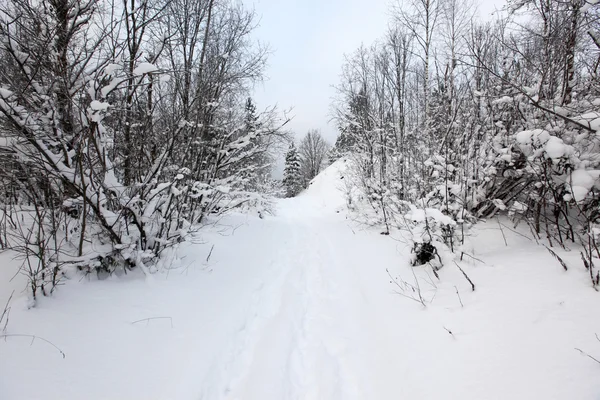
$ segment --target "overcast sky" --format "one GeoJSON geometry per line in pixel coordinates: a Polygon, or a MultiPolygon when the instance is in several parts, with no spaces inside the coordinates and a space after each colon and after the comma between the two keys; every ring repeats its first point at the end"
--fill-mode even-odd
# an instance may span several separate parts
{"type": "MultiPolygon", "coordinates": [[[[384,35],[389,19],[389,0],[244,0],[249,6],[253,6],[260,17],[260,25],[254,35],[260,41],[269,44],[273,52],[270,57],[266,73],[268,79],[256,88],[255,99],[261,108],[276,104],[282,109],[293,108],[294,118],[289,128],[300,138],[310,129],[319,129],[332,145],[337,135],[334,125],[329,122],[329,109],[334,92],[332,85],[337,84],[339,75],[345,54],[351,53],[363,43],[367,46],[384,35]]],[[[504,0],[480,0],[479,13],[484,17],[503,4],[504,0]]]]}
{"type": "Polygon", "coordinates": [[[387,24],[387,11],[386,0],[247,0],[249,4],[254,4],[257,14],[261,16],[260,26],[254,35],[260,40],[269,43],[274,53],[270,56],[267,71],[267,80],[256,89],[255,97],[259,105],[278,104],[281,109],[293,108],[294,119],[289,127],[301,138],[309,129],[320,129],[327,140],[333,143],[337,134],[334,126],[328,124],[328,114],[331,97],[335,93],[330,86],[337,83],[343,60],[344,53],[350,53],[360,46],[361,42],[371,43],[385,32],[387,24]]]}

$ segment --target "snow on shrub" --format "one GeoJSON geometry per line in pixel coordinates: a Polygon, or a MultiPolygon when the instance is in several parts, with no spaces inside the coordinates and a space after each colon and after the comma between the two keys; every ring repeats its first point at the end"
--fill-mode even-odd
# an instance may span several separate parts
{"type": "Polygon", "coordinates": [[[433,268],[438,269],[453,259],[452,251],[449,246],[455,233],[456,225],[456,221],[439,210],[434,208],[421,208],[411,205],[409,212],[404,215],[406,222],[409,226],[410,235],[413,243],[411,264],[415,266],[431,263],[433,268]]]}

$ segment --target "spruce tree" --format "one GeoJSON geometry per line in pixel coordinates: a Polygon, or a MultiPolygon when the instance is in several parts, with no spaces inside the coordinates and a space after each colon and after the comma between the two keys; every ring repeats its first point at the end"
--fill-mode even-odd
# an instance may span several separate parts
{"type": "Polygon", "coordinates": [[[292,142],[286,156],[284,174],[283,182],[286,192],[287,197],[293,197],[297,195],[302,188],[301,181],[301,162],[295,144],[292,142]]]}

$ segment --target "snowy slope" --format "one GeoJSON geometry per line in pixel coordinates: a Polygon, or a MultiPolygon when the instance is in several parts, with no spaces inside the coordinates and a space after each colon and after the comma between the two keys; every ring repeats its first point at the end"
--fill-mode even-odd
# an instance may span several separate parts
{"type": "MultiPolygon", "coordinates": [[[[588,286],[583,267],[567,254],[572,264],[567,272],[542,247],[505,228],[506,247],[496,220],[478,227],[473,243],[478,260],[460,264],[477,286],[474,293],[456,266],[448,265],[441,270],[439,282],[424,269],[408,267],[409,245],[400,231],[385,237],[355,224],[347,216],[344,196],[346,164],[342,159],[327,169],[299,197],[279,201],[277,215],[261,219],[233,214],[206,229],[196,242],[184,244],[166,271],[147,280],[136,274],[101,282],[85,279],[64,285],[54,298],[43,300],[36,309],[28,310],[23,295],[14,301],[8,333],[39,335],[65,352],[65,358],[47,343],[13,336],[0,343],[0,400],[54,399],[258,399],[262,400],[303,399],[598,399],[600,395],[600,365],[573,349],[577,347],[600,359],[600,343],[593,334],[600,333],[599,295],[588,286]],[[397,293],[385,269],[396,279],[419,285],[427,306],[397,293]]],[[[4,253],[0,260],[6,272],[16,264],[4,253]]],[[[0,301],[7,297],[8,289],[2,282],[0,301]]]]}

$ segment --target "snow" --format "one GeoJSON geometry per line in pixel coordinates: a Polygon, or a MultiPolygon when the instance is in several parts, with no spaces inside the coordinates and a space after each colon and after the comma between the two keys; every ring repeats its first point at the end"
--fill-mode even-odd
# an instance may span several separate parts
{"type": "Polygon", "coordinates": [[[597,4],[599,0],[585,0],[585,1],[582,7],[581,8],[581,12],[584,13],[590,10],[593,6],[597,4]]]}
{"type": "Polygon", "coordinates": [[[572,118],[573,120],[591,128],[591,129],[596,131],[600,130],[600,113],[595,111],[589,112],[572,118]]]}
{"type": "Polygon", "coordinates": [[[521,150],[526,156],[530,156],[532,154],[534,146],[537,148],[546,144],[551,137],[549,132],[541,129],[536,129],[534,130],[528,130],[517,133],[515,137],[518,145],[521,150]]]}
{"type": "Polygon", "coordinates": [[[13,92],[5,88],[0,87],[0,97],[7,99],[13,95],[13,92]]]}
{"type": "Polygon", "coordinates": [[[122,69],[122,67],[120,64],[112,63],[110,64],[109,64],[104,68],[104,72],[106,75],[110,75],[114,72],[118,70],[122,69]]]}
{"type": "Polygon", "coordinates": [[[506,210],[507,207],[503,201],[504,200],[499,199],[495,199],[491,202],[499,209],[502,210],[506,210]]]}
{"type": "MultiPolygon", "coordinates": [[[[498,219],[477,225],[470,240],[471,254],[482,262],[467,257],[459,264],[477,286],[475,291],[452,262],[439,271],[439,282],[426,267],[409,267],[410,244],[399,230],[387,237],[353,222],[346,209],[347,161],[341,159],[316,177],[299,197],[278,201],[276,215],[261,218],[235,213],[204,227],[199,235],[164,258],[160,271],[148,279],[138,272],[101,281],[75,276],[51,298],[42,299],[34,309],[27,309],[22,275],[9,282],[18,264],[10,253],[0,253],[0,305],[16,289],[7,334],[35,334],[61,348],[66,358],[44,341],[11,336],[0,342],[0,396],[3,400],[190,399],[266,400],[299,399],[598,399],[600,366],[574,349],[578,348],[598,358],[600,321],[597,316],[598,293],[592,289],[578,253],[554,249],[570,266],[566,272],[544,247],[524,238],[528,231],[498,219]],[[419,285],[427,307],[398,294],[386,271],[395,279],[419,285]]],[[[589,186],[589,179],[577,175],[573,181],[589,186]]]]}
{"type": "Polygon", "coordinates": [[[562,139],[551,135],[548,131],[539,129],[518,132],[515,136],[516,142],[523,154],[534,157],[542,155],[542,151],[547,157],[556,160],[569,155],[573,154],[573,147],[565,144],[562,139]]]}
{"type": "Polygon", "coordinates": [[[105,102],[101,102],[97,100],[93,100],[90,104],[91,109],[95,111],[107,111],[110,105],[109,104],[105,102]]]}
{"type": "Polygon", "coordinates": [[[557,159],[565,155],[567,151],[565,145],[561,139],[553,136],[549,138],[549,139],[545,145],[544,149],[549,158],[557,159]]]}
{"type": "Polygon", "coordinates": [[[133,71],[133,75],[136,76],[156,72],[158,71],[158,67],[157,67],[153,64],[144,62],[139,64],[138,65],[133,71]]]}
{"type": "Polygon", "coordinates": [[[443,214],[440,210],[432,208],[419,209],[413,206],[410,212],[405,215],[405,218],[414,222],[423,222],[427,219],[431,219],[441,224],[446,225],[456,225],[456,222],[452,218],[448,216],[443,214]]]}
{"type": "Polygon", "coordinates": [[[588,193],[594,186],[598,178],[598,171],[594,170],[589,170],[580,169],[572,171],[568,182],[570,186],[572,194],[572,198],[577,202],[579,202],[585,199],[588,193]]]}
{"type": "Polygon", "coordinates": [[[504,96],[500,98],[493,101],[492,100],[492,104],[497,105],[509,103],[511,103],[515,100],[512,97],[508,96],[504,96]]]}

